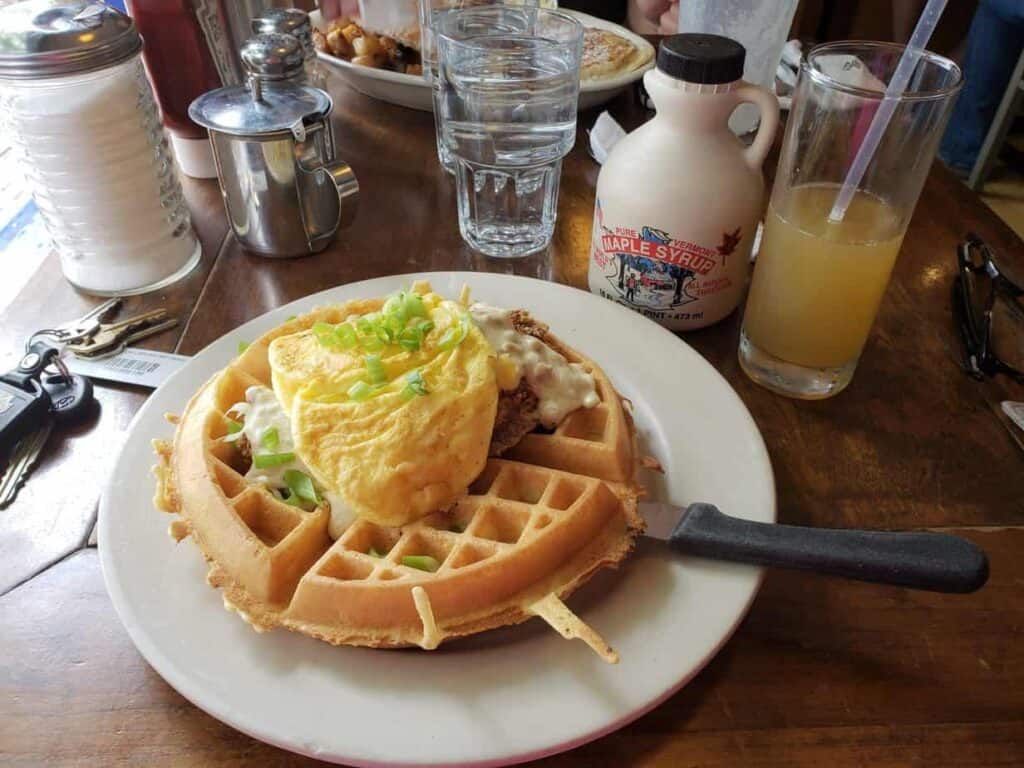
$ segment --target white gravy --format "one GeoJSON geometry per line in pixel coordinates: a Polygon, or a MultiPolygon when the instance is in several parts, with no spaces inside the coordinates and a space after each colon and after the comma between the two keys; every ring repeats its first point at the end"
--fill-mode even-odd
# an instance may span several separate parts
{"type": "Polygon", "coordinates": [[[565,357],[536,338],[515,330],[511,312],[476,302],[468,309],[475,323],[498,355],[505,355],[515,364],[531,389],[538,397],[541,423],[548,428],[554,428],[570,413],[581,407],[592,408],[600,402],[593,376],[579,364],[568,362],[565,357]]]}
{"type": "MultiPolygon", "coordinates": [[[[242,433],[247,439],[254,454],[259,450],[262,436],[269,427],[277,428],[278,444],[273,453],[295,453],[295,445],[289,417],[284,411],[271,388],[263,386],[252,386],[245,391],[246,401],[233,405],[229,412],[240,415],[243,419],[242,433]]],[[[245,477],[248,483],[261,484],[273,489],[282,489],[286,487],[284,476],[287,470],[298,470],[312,477],[312,473],[297,454],[293,461],[273,467],[258,470],[253,463],[245,477]]],[[[327,532],[336,540],[356,518],[338,494],[318,488],[321,496],[329,503],[331,512],[327,532]]]]}

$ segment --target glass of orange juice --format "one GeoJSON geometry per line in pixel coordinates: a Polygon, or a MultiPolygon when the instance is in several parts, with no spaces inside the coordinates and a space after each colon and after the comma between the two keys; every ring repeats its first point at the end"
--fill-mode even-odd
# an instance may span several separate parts
{"type": "Polygon", "coordinates": [[[929,52],[923,53],[905,94],[897,100],[893,116],[843,219],[830,220],[832,206],[904,49],[899,45],[871,42],[840,42],[817,46],[806,56],[794,95],[743,322],[739,348],[740,364],[753,381],[787,396],[814,400],[835,395],[849,384],[881,303],[905,233],[963,78],[954,62],[929,52]]]}

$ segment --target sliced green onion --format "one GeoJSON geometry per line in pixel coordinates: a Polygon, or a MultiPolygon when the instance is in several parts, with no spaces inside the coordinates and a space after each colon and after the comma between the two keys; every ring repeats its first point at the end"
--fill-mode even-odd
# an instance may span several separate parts
{"type": "Polygon", "coordinates": [[[227,433],[223,438],[224,442],[234,443],[243,437],[244,433],[244,425],[226,416],[225,418],[227,429],[227,433]]]}
{"type": "Polygon", "coordinates": [[[404,292],[400,292],[389,297],[385,302],[382,309],[383,314],[388,317],[397,319],[400,323],[404,324],[407,316],[407,310],[405,305],[404,292]]]}
{"type": "Polygon", "coordinates": [[[290,506],[296,507],[305,510],[308,506],[296,495],[290,491],[286,494],[282,493],[281,496],[282,501],[290,506]]]}
{"type": "Polygon", "coordinates": [[[372,557],[377,558],[382,558],[383,554],[379,552],[372,546],[368,550],[367,554],[372,557]]]}
{"type": "Polygon", "coordinates": [[[253,465],[258,469],[265,469],[289,463],[296,459],[294,452],[283,452],[281,453],[274,453],[258,454],[253,457],[253,465]]]}
{"type": "Polygon", "coordinates": [[[374,314],[358,317],[356,320],[356,327],[360,334],[368,336],[372,336],[376,335],[376,326],[375,322],[378,316],[374,314]]]}
{"type": "Polygon", "coordinates": [[[461,344],[468,334],[470,321],[467,315],[463,315],[460,319],[457,327],[453,325],[446,330],[438,344],[439,349],[446,351],[450,350],[461,344]]]}
{"type": "Polygon", "coordinates": [[[312,330],[321,346],[332,348],[339,346],[339,341],[335,334],[335,327],[327,323],[318,322],[313,325],[312,330]]]}
{"type": "Polygon", "coordinates": [[[342,323],[334,328],[334,335],[340,346],[344,349],[351,349],[358,345],[359,341],[355,328],[350,323],[342,323]]]}
{"type": "Polygon", "coordinates": [[[364,356],[364,362],[371,384],[381,384],[387,382],[387,377],[385,369],[380,357],[378,354],[369,354],[364,356]]]}
{"type": "Polygon", "coordinates": [[[437,571],[440,565],[437,559],[428,555],[408,555],[402,557],[401,561],[403,565],[420,570],[431,572],[437,571]]]}
{"type": "Polygon", "coordinates": [[[284,476],[284,480],[291,494],[301,500],[316,505],[320,503],[320,499],[312,480],[307,474],[298,470],[290,469],[285,471],[284,476]]]}
{"type": "Polygon", "coordinates": [[[279,444],[279,434],[276,427],[271,426],[264,430],[260,438],[260,446],[272,452],[277,450],[279,444]]]}
{"type": "Polygon", "coordinates": [[[420,335],[412,332],[412,329],[406,329],[402,334],[398,341],[399,345],[406,351],[413,352],[420,350],[422,344],[420,335]]]}
{"type": "Polygon", "coordinates": [[[404,294],[404,306],[407,317],[426,317],[427,313],[426,308],[420,295],[411,291],[404,294]]]}
{"type": "Polygon", "coordinates": [[[246,341],[239,341],[237,346],[237,350],[238,354],[241,354],[247,350],[250,345],[250,343],[246,341]]]}
{"type": "Polygon", "coordinates": [[[386,324],[382,323],[376,327],[375,331],[377,340],[383,345],[394,343],[395,339],[393,332],[386,324]]]}
{"type": "Polygon", "coordinates": [[[359,343],[364,350],[373,353],[381,351],[385,347],[385,342],[375,336],[365,337],[360,338],[359,343]]]}
{"type": "Polygon", "coordinates": [[[402,391],[402,395],[404,399],[409,400],[417,396],[424,396],[430,393],[419,370],[414,370],[405,376],[406,384],[402,391]]]}
{"type": "Polygon", "coordinates": [[[293,314],[287,317],[285,322],[290,322],[296,319],[297,319],[298,316],[293,314]]]}
{"type": "Polygon", "coordinates": [[[416,351],[421,348],[425,336],[434,326],[432,322],[418,317],[414,322],[406,327],[402,332],[398,340],[399,345],[408,352],[416,351]]]}
{"type": "Polygon", "coordinates": [[[357,381],[348,389],[347,394],[350,399],[358,402],[363,401],[371,397],[374,393],[374,388],[364,381],[357,381]]]}
{"type": "Polygon", "coordinates": [[[396,315],[387,317],[383,322],[382,325],[387,330],[388,334],[393,340],[397,340],[405,326],[404,318],[401,318],[396,315]]]}

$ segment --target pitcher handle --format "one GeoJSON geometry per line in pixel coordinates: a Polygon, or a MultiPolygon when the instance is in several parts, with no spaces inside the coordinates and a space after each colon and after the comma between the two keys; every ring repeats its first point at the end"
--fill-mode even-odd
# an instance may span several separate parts
{"type": "Polygon", "coordinates": [[[335,229],[346,228],[353,222],[358,208],[359,190],[359,184],[354,172],[348,164],[341,160],[333,160],[322,165],[320,170],[328,175],[336,187],[339,200],[339,209],[338,222],[335,229]]]}
{"type": "Polygon", "coordinates": [[[760,125],[753,141],[750,146],[744,149],[744,158],[748,165],[756,171],[760,171],[763,163],[773,143],[779,123],[779,106],[777,97],[764,88],[742,81],[739,86],[734,90],[738,103],[751,103],[758,107],[760,112],[760,125]]]}

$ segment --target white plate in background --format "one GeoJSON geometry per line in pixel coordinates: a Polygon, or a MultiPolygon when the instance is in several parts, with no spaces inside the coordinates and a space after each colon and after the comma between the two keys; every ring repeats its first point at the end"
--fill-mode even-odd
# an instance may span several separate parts
{"type": "MultiPolygon", "coordinates": [[[[355,65],[348,61],[323,52],[318,52],[320,59],[333,67],[348,84],[365,95],[390,103],[423,111],[433,111],[430,85],[420,76],[355,65]]],[[[586,110],[606,103],[631,84],[637,81],[654,63],[654,50],[652,45],[643,38],[620,25],[583,13],[563,9],[563,11],[578,18],[584,26],[610,30],[628,39],[641,49],[649,52],[647,63],[636,69],[608,78],[582,81],[579,96],[579,110],[586,110]]],[[[322,29],[323,25],[319,11],[313,11],[310,15],[313,25],[322,29]]]]}

